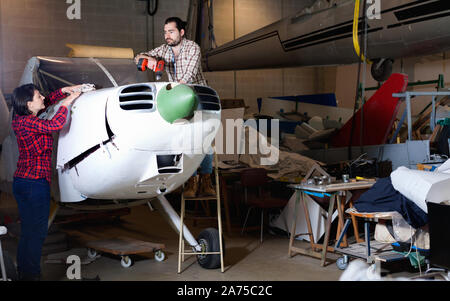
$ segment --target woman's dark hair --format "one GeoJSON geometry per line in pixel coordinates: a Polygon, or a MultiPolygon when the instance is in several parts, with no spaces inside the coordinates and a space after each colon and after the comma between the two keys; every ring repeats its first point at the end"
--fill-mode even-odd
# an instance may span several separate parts
{"type": "Polygon", "coordinates": [[[186,28],[186,24],[188,24],[180,19],[181,18],[175,17],[170,17],[168,18],[167,18],[164,24],[167,24],[172,22],[176,23],[176,26],[179,31],[187,29],[186,28]]]}
{"type": "Polygon", "coordinates": [[[33,113],[29,111],[27,104],[27,102],[32,101],[34,96],[34,91],[39,89],[33,84],[25,84],[14,89],[12,97],[12,101],[15,114],[22,115],[29,115],[33,113]]]}

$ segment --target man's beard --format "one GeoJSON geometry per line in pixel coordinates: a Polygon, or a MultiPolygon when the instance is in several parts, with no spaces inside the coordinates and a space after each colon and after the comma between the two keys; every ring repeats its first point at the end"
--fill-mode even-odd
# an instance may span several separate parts
{"type": "Polygon", "coordinates": [[[175,41],[171,40],[173,41],[170,43],[166,40],[166,44],[169,46],[174,47],[179,45],[181,41],[181,37],[179,40],[175,41]]]}

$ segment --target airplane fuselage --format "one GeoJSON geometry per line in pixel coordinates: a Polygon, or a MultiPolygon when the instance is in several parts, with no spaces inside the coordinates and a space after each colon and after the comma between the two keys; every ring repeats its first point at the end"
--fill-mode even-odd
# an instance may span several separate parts
{"type": "MultiPolygon", "coordinates": [[[[73,105],[68,120],[59,135],[56,167],[58,171],[59,186],[61,193],[61,202],[79,202],[87,198],[100,199],[146,199],[171,192],[184,183],[198,167],[219,128],[220,122],[220,103],[216,93],[210,88],[199,86],[190,86],[196,93],[199,103],[192,117],[171,123],[167,122],[160,114],[158,96],[168,85],[175,87],[175,83],[141,83],[104,89],[83,94],[73,105]],[[206,93],[218,102],[213,109],[202,109],[202,97],[206,93]]],[[[175,111],[176,102],[173,107],[175,111]]]]}

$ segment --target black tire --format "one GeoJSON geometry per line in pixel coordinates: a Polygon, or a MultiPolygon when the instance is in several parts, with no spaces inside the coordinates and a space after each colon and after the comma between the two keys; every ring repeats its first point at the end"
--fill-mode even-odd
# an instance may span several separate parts
{"type": "MultiPolygon", "coordinates": [[[[3,252],[3,259],[4,259],[6,275],[8,279],[14,281],[18,281],[18,276],[17,272],[16,267],[13,260],[9,255],[8,252],[3,252]]],[[[3,277],[1,270],[0,268],[0,273],[2,279],[3,277]]]]}
{"type": "Polygon", "coordinates": [[[371,72],[372,76],[375,80],[379,82],[383,82],[387,80],[390,76],[392,74],[393,66],[393,60],[391,59],[386,59],[382,62],[380,66],[378,66],[380,61],[379,59],[375,61],[374,62],[371,67],[371,72]]]}
{"type": "MultiPolygon", "coordinates": [[[[202,251],[207,252],[220,252],[220,243],[219,239],[220,239],[218,230],[214,228],[207,228],[201,232],[196,241],[202,246],[202,251]]],[[[209,255],[197,255],[197,260],[200,266],[206,269],[215,269],[221,267],[220,254],[213,254],[209,255]]],[[[225,245],[222,237],[222,245],[224,251],[225,249],[225,245]]]]}

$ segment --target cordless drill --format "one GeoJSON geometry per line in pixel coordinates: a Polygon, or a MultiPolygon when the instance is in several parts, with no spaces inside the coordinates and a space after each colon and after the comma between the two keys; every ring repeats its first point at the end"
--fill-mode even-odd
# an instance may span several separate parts
{"type": "MultiPolygon", "coordinates": [[[[155,72],[156,80],[160,80],[163,74],[164,68],[164,61],[162,60],[158,60],[154,70],[153,71],[155,72]]],[[[148,59],[142,58],[138,61],[137,67],[139,71],[145,71],[147,68],[148,70],[148,59]]]]}

